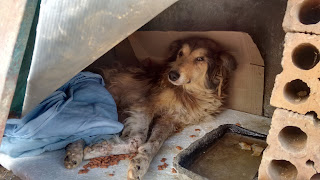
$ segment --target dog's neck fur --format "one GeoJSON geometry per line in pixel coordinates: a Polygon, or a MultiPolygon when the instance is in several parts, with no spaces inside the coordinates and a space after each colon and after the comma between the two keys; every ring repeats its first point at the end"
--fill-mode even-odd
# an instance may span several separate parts
{"type": "Polygon", "coordinates": [[[157,92],[152,93],[155,95],[153,104],[158,107],[161,107],[159,112],[154,112],[157,114],[167,114],[175,116],[174,120],[180,120],[175,124],[185,124],[185,125],[198,123],[208,116],[218,113],[220,108],[222,104],[222,98],[218,96],[216,91],[211,89],[207,87],[205,82],[192,82],[189,84],[178,86],[174,85],[170,82],[169,82],[167,73],[164,73],[160,80],[158,85],[157,92]]]}

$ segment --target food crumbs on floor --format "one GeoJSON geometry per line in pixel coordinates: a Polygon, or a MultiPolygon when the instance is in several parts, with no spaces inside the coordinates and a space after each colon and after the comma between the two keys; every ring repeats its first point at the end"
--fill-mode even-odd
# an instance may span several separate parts
{"type": "Polygon", "coordinates": [[[163,158],[159,161],[164,162],[168,159],[164,158],[163,158]]]}
{"type": "Polygon", "coordinates": [[[167,168],[168,164],[166,163],[165,162],[167,159],[166,158],[162,158],[161,161],[162,162],[164,162],[164,164],[162,165],[158,165],[158,170],[162,170],[167,168]]]}
{"type": "Polygon", "coordinates": [[[176,147],[178,150],[182,150],[183,148],[179,146],[177,146],[176,147]]]}
{"type": "Polygon", "coordinates": [[[128,159],[130,160],[134,158],[137,154],[138,153],[131,153],[133,154],[128,154],[112,155],[104,157],[101,157],[90,159],[90,162],[82,167],[85,168],[80,170],[79,170],[78,174],[84,174],[88,172],[90,170],[87,168],[92,168],[90,169],[97,168],[107,168],[110,166],[118,165],[118,162],[122,160],[128,159]]]}
{"type": "Polygon", "coordinates": [[[195,129],[195,131],[202,131],[199,129],[195,129]]]}
{"type": "Polygon", "coordinates": [[[177,173],[177,172],[173,167],[172,169],[172,173],[177,173]]]}
{"type": "Polygon", "coordinates": [[[166,169],[168,165],[169,164],[165,163],[163,165],[166,169]]]}
{"type": "Polygon", "coordinates": [[[191,139],[192,138],[196,137],[196,135],[190,135],[191,139]]]}
{"type": "Polygon", "coordinates": [[[87,174],[89,171],[89,169],[83,169],[79,170],[78,174],[87,174]]]}
{"type": "Polygon", "coordinates": [[[110,177],[114,176],[114,174],[109,174],[110,177]]]}
{"type": "Polygon", "coordinates": [[[250,151],[251,150],[251,146],[244,142],[240,142],[239,144],[241,148],[241,149],[245,150],[249,150],[250,151]]]}
{"type": "Polygon", "coordinates": [[[240,123],[236,123],[235,125],[241,127],[241,124],[240,123]]]}
{"type": "Polygon", "coordinates": [[[180,129],[177,129],[173,132],[178,133],[179,133],[183,131],[185,129],[182,128],[178,128],[180,129]]]}

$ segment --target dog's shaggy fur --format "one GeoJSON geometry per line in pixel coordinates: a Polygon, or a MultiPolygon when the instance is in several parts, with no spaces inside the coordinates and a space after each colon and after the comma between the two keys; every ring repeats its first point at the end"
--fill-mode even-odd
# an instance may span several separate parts
{"type": "Polygon", "coordinates": [[[141,179],[146,172],[152,159],[158,151],[165,140],[176,130],[192,124],[196,124],[202,121],[206,118],[219,112],[226,94],[225,91],[230,73],[236,68],[236,64],[232,56],[223,51],[215,42],[209,39],[201,38],[187,38],[189,39],[180,40],[173,42],[170,47],[170,53],[171,55],[166,64],[151,71],[143,68],[127,68],[105,69],[103,74],[106,83],[106,87],[113,96],[117,104],[119,111],[127,113],[128,117],[124,121],[125,128],[122,133],[121,139],[115,139],[91,146],[82,151],[83,142],[79,141],[67,147],[67,154],[64,165],[68,168],[72,168],[78,165],[82,160],[82,158],[87,159],[114,154],[123,154],[137,152],[137,156],[131,160],[128,172],[128,179],[141,179]]]}

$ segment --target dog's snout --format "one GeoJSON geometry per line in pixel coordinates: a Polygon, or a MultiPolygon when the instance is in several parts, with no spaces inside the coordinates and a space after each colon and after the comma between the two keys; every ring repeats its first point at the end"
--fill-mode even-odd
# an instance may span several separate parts
{"type": "Polygon", "coordinates": [[[179,79],[180,75],[179,72],[175,71],[170,71],[169,74],[169,78],[171,81],[175,81],[179,79]]]}

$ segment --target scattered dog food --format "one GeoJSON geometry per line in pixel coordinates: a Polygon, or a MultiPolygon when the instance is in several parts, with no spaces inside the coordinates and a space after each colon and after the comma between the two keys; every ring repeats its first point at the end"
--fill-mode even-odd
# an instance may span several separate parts
{"type": "Polygon", "coordinates": [[[87,174],[89,171],[89,169],[83,169],[79,170],[78,174],[87,174]]]}
{"type": "MultiPolygon", "coordinates": [[[[82,167],[85,168],[80,170],[79,170],[78,174],[85,174],[89,172],[89,170],[88,168],[92,169],[95,168],[108,168],[109,166],[118,165],[118,163],[119,161],[127,159],[131,160],[138,154],[134,153],[132,154],[128,154],[112,155],[104,157],[101,157],[90,159],[90,162],[82,167]]],[[[110,174],[109,175],[110,177],[110,174]]]]}
{"type": "Polygon", "coordinates": [[[252,156],[260,156],[262,153],[264,149],[265,148],[258,146],[260,145],[254,144],[250,146],[252,147],[251,148],[253,152],[252,156]]]}
{"type": "Polygon", "coordinates": [[[159,161],[164,162],[168,159],[164,158],[163,158],[159,161]]]}
{"type": "Polygon", "coordinates": [[[164,162],[168,159],[165,158],[162,158],[160,161],[165,163],[162,165],[158,165],[158,170],[162,170],[167,168],[168,164],[164,162]]]}
{"type": "Polygon", "coordinates": [[[165,163],[163,165],[166,169],[168,165],[169,164],[165,163]]]}
{"type": "Polygon", "coordinates": [[[114,174],[109,174],[110,177],[114,176],[114,174]]]}
{"type": "Polygon", "coordinates": [[[251,146],[244,142],[240,142],[239,144],[241,148],[241,149],[245,150],[249,150],[250,151],[251,150],[251,146]]]}
{"type": "Polygon", "coordinates": [[[236,123],[235,125],[241,127],[241,124],[240,123],[236,123]]]}
{"type": "Polygon", "coordinates": [[[162,170],[167,168],[168,164],[166,163],[162,164],[164,165],[158,165],[158,170],[162,170]]]}
{"type": "Polygon", "coordinates": [[[185,129],[183,128],[179,128],[175,130],[175,133],[179,133],[183,131],[185,129]]]}
{"type": "Polygon", "coordinates": [[[172,169],[172,173],[177,173],[177,172],[173,167],[172,169]]]}
{"type": "Polygon", "coordinates": [[[200,129],[195,129],[195,131],[200,131],[200,129]]]}
{"type": "Polygon", "coordinates": [[[192,138],[196,137],[196,135],[190,135],[191,139],[192,138]]]}
{"type": "Polygon", "coordinates": [[[182,150],[183,148],[179,146],[177,146],[176,147],[178,150],[182,150]]]}

